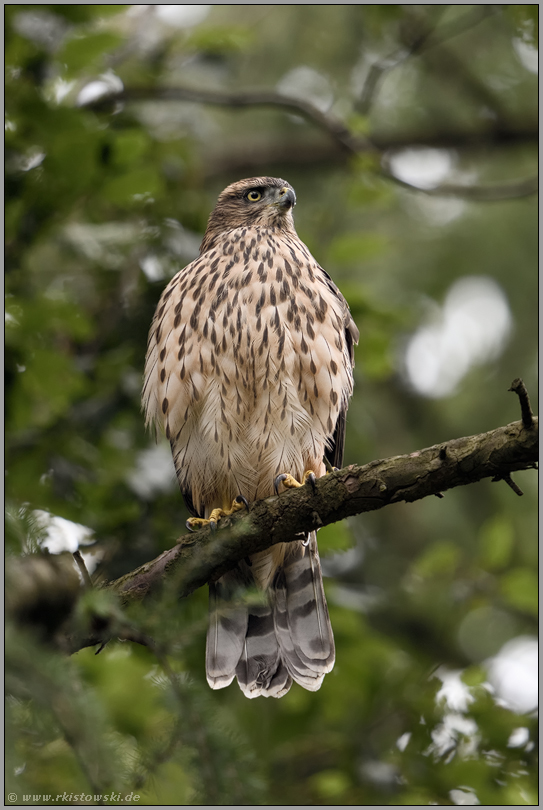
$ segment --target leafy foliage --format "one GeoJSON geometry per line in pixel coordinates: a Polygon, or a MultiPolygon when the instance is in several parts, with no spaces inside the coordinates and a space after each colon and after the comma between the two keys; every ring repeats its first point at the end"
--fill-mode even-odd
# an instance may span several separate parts
{"type": "MultiPolygon", "coordinates": [[[[6,5],[6,363],[7,549],[16,561],[14,588],[37,585],[25,564],[52,535],[37,520],[38,510],[92,528],[97,579],[113,579],[171,547],[187,519],[165,447],[144,433],[139,398],[148,327],[165,280],[195,255],[218,191],[243,175],[283,175],[297,188],[297,230],[346,295],[362,335],[356,357],[356,388],[347,429],[346,463],[410,452],[447,439],[491,429],[519,418],[516,400],[506,390],[517,375],[536,393],[537,206],[529,195],[481,203],[470,201],[469,187],[511,184],[535,171],[537,141],[529,135],[536,116],[537,80],[531,68],[537,34],[537,6],[287,5],[283,6],[198,6],[6,5]],[[419,328],[445,322],[448,294],[457,280],[475,275],[499,284],[513,328],[445,396],[423,395],[407,372],[406,349],[419,328]],[[232,108],[158,100],[155,88],[178,85],[226,90],[281,88],[346,121],[355,136],[403,145],[403,152],[369,150],[349,159],[317,124],[269,107],[232,108]],[[403,185],[383,176],[382,163],[407,152],[410,161],[437,159],[447,183],[467,186],[465,198],[427,194],[440,180],[408,181],[403,185]],[[83,99],[124,86],[149,89],[141,100],[94,107],[83,99]],[[159,9],[203,9],[200,20],[160,18],[159,9]],[[458,135],[460,126],[473,135],[476,148],[458,135]]],[[[124,640],[68,657],[19,623],[10,622],[6,638],[8,789],[19,795],[71,794],[137,793],[140,804],[460,804],[537,804],[534,707],[502,702],[488,684],[496,654],[509,642],[537,635],[537,533],[535,476],[518,474],[522,500],[501,482],[449,491],[444,499],[392,507],[322,531],[322,551],[337,649],[337,665],[315,695],[294,687],[281,701],[248,701],[235,689],[209,691],[203,673],[207,599],[202,591],[179,603],[172,593],[134,608],[128,616],[92,592],[77,606],[81,616],[115,616],[119,626],[154,638],[156,650],[124,640]]]]}

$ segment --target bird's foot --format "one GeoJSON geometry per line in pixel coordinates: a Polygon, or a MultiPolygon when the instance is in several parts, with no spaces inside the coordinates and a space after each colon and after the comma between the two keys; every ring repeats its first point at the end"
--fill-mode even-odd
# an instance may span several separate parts
{"type": "Polygon", "coordinates": [[[306,470],[303,475],[301,482],[297,481],[290,473],[284,473],[277,476],[274,482],[274,486],[276,494],[279,494],[279,484],[282,483],[285,488],[299,488],[309,482],[315,492],[316,476],[312,470],[306,470]]]}
{"type": "Polygon", "coordinates": [[[233,501],[230,509],[226,510],[219,508],[213,509],[208,519],[194,517],[190,518],[186,521],[186,525],[189,531],[195,531],[209,525],[212,531],[217,530],[217,524],[221,517],[229,516],[242,509],[249,509],[249,504],[246,498],[242,495],[238,495],[233,501]]]}

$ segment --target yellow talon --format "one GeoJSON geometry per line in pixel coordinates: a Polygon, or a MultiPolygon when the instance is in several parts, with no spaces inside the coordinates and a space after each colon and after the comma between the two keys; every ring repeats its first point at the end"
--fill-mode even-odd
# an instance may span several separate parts
{"type": "Polygon", "coordinates": [[[309,482],[315,491],[316,477],[312,470],[307,470],[304,472],[302,484],[307,484],[305,483],[309,482]]]}
{"type": "Polygon", "coordinates": [[[247,500],[243,495],[238,495],[233,501],[229,510],[224,510],[218,507],[212,510],[209,519],[193,517],[188,519],[185,524],[190,531],[195,531],[208,525],[214,531],[217,527],[217,523],[221,517],[229,516],[242,509],[249,509],[249,505],[247,500]]]}
{"type": "Polygon", "coordinates": [[[186,520],[186,526],[189,531],[196,531],[201,528],[209,524],[209,521],[205,519],[196,517],[192,517],[186,520]]]}
{"type": "Polygon", "coordinates": [[[279,484],[282,483],[285,488],[298,488],[305,485],[309,481],[314,490],[315,488],[316,476],[312,470],[306,470],[303,475],[301,482],[297,481],[291,474],[287,473],[280,474],[275,480],[274,485],[276,493],[279,494],[278,491],[279,484]]]}

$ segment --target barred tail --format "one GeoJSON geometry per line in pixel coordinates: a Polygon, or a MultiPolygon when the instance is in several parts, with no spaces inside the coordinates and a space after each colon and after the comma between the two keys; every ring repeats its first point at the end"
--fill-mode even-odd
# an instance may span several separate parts
{"type": "Polygon", "coordinates": [[[241,689],[247,697],[266,696],[280,697],[288,691],[294,681],[312,692],[319,689],[325,674],[333,668],[335,657],[334,641],[323,587],[322,576],[315,533],[311,533],[306,544],[300,543],[289,544],[283,563],[277,568],[262,603],[250,605],[234,603],[236,590],[251,579],[251,568],[244,563],[210,586],[210,624],[207,637],[206,660],[207,678],[211,687],[217,689],[229,685],[236,676],[241,689]]]}

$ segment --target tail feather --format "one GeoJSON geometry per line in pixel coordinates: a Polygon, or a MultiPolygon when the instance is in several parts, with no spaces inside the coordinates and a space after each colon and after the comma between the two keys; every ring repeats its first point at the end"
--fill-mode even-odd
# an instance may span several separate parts
{"type": "Polygon", "coordinates": [[[266,605],[252,606],[249,612],[249,620],[242,654],[236,669],[236,674],[240,688],[249,699],[261,695],[279,697],[286,693],[292,684],[292,679],[282,661],[280,652],[275,632],[272,609],[266,605]]]}
{"type": "Polygon", "coordinates": [[[214,689],[224,688],[232,682],[238,662],[242,654],[248,623],[248,607],[244,604],[236,604],[235,598],[243,579],[240,569],[234,569],[209,586],[209,624],[206,643],[206,674],[209,685],[214,689]]]}
{"type": "Polygon", "coordinates": [[[293,679],[308,690],[316,691],[322,683],[325,674],[333,668],[335,657],[334,641],[323,588],[322,577],[315,536],[312,532],[306,546],[301,544],[294,548],[277,575],[274,585],[274,613],[276,633],[282,656],[293,679]]]}
{"type": "Polygon", "coordinates": [[[333,668],[335,657],[335,645],[324,590],[316,537],[316,533],[312,532],[308,538],[307,545],[298,545],[286,560],[284,567],[284,576],[288,625],[293,645],[300,659],[311,669],[320,674],[325,674],[333,668]]]}
{"type": "Polygon", "coordinates": [[[310,533],[307,544],[297,543],[289,544],[288,550],[267,591],[268,604],[244,605],[236,606],[233,597],[240,584],[248,584],[252,577],[250,567],[242,564],[210,586],[210,624],[207,637],[206,664],[208,682],[214,689],[228,686],[236,675],[240,687],[247,697],[267,696],[282,697],[295,681],[312,692],[320,688],[325,674],[333,668],[335,657],[334,640],[325,598],[315,533],[310,533]]]}
{"type": "Polygon", "coordinates": [[[275,591],[275,598],[274,615],[276,634],[281,653],[282,660],[292,679],[299,684],[310,691],[315,691],[320,688],[324,675],[312,667],[310,662],[305,658],[295,646],[289,629],[287,605],[284,590],[280,589],[275,591]]]}
{"type": "Polygon", "coordinates": [[[273,618],[269,606],[265,605],[259,605],[250,607],[248,625],[241,659],[236,669],[236,673],[240,686],[245,693],[267,688],[276,671],[280,661],[280,657],[273,624],[273,618]]]}

